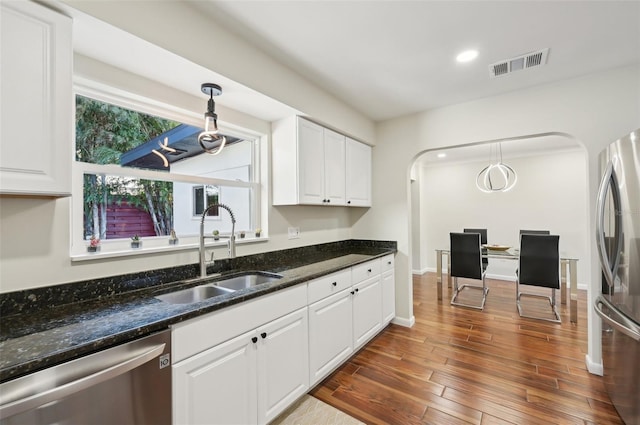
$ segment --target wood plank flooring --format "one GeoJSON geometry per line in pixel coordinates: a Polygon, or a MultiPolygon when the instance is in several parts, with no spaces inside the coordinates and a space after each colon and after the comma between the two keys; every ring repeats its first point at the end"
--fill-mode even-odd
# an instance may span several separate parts
{"type": "MultiPolygon", "coordinates": [[[[586,291],[579,291],[578,325],[571,325],[567,307],[558,305],[563,324],[519,318],[515,305],[515,283],[493,280],[487,280],[490,289],[484,311],[451,306],[448,299],[437,302],[435,274],[427,273],[421,276],[414,276],[414,314],[417,322],[411,329],[391,324],[340,368],[310,392],[313,396],[368,424],[583,424],[622,424],[604,389],[602,378],[588,373],[585,364],[587,342],[586,291]]],[[[544,299],[527,299],[529,311],[549,306],[544,299]]],[[[445,298],[450,294],[444,285],[445,298]]]]}

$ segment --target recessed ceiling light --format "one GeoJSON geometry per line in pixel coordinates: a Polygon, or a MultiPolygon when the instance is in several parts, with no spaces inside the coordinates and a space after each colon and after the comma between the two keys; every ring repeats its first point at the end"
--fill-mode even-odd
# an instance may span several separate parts
{"type": "Polygon", "coordinates": [[[446,153],[438,153],[437,156],[439,158],[445,158],[447,156],[446,153]]]}
{"type": "Polygon", "coordinates": [[[456,58],[457,61],[462,63],[469,62],[475,59],[478,55],[478,51],[476,50],[468,50],[459,54],[456,58]]]}

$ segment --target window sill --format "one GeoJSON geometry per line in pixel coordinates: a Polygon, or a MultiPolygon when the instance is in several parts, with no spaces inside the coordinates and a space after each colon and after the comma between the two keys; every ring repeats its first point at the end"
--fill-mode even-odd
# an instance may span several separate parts
{"type": "MultiPolygon", "coordinates": [[[[128,257],[142,255],[161,253],[165,254],[177,251],[192,250],[199,250],[199,242],[194,242],[180,243],[176,245],[153,245],[153,242],[146,243],[146,240],[141,248],[111,249],[105,249],[105,246],[101,246],[101,250],[97,252],[91,252],[73,253],[69,256],[72,262],[78,262],[123,257],[128,257]]],[[[269,241],[268,237],[236,238],[236,246],[240,245],[265,242],[269,241]]],[[[227,247],[227,239],[221,239],[220,241],[212,242],[207,241],[206,248],[227,247]]]]}

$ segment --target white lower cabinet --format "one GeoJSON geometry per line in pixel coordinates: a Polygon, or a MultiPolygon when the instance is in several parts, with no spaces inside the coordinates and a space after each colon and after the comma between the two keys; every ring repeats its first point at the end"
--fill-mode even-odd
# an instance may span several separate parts
{"type": "Polygon", "coordinates": [[[358,349],[366,342],[379,332],[382,327],[382,316],[381,312],[382,306],[381,280],[379,274],[358,284],[354,285],[353,290],[353,321],[354,343],[354,350],[358,349]]]}
{"type": "Polygon", "coordinates": [[[382,325],[385,326],[390,323],[395,316],[395,289],[394,266],[394,259],[393,255],[389,255],[381,259],[381,266],[382,272],[381,276],[382,294],[382,325]]]}
{"type": "Polygon", "coordinates": [[[348,358],[353,353],[352,308],[352,289],[349,288],[309,305],[309,343],[310,385],[313,386],[348,358]]]}
{"type": "Polygon", "coordinates": [[[392,255],[312,280],[306,285],[298,285],[175,325],[172,330],[173,384],[173,424],[265,424],[274,419],[309,389],[338,367],[375,335],[393,318],[395,309],[393,259],[392,255]]]}
{"type": "Polygon", "coordinates": [[[257,349],[252,340],[255,336],[255,332],[248,332],[179,363],[173,366],[173,386],[174,424],[255,424],[257,420],[257,409],[258,385],[256,361],[257,349]]]}
{"type": "Polygon", "coordinates": [[[301,309],[182,361],[173,366],[174,424],[266,424],[308,390],[308,338],[307,307],[301,309]]]}
{"type": "Polygon", "coordinates": [[[271,323],[259,329],[258,352],[258,423],[263,424],[272,420],[309,389],[309,362],[307,309],[306,307],[271,323]]]}

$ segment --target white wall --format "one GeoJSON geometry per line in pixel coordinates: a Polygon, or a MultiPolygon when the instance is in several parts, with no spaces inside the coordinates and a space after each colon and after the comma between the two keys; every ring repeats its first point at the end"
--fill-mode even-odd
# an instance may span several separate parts
{"type": "MultiPolygon", "coordinates": [[[[485,193],[477,189],[475,182],[478,172],[486,166],[488,160],[421,167],[420,180],[420,224],[426,228],[423,238],[419,239],[419,263],[413,263],[413,270],[434,272],[436,268],[435,249],[449,247],[449,232],[459,232],[466,228],[487,228],[488,243],[517,247],[519,243],[519,229],[544,229],[560,236],[560,254],[585,260],[589,258],[587,227],[587,193],[586,152],[580,149],[570,152],[505,159],[504,162],[516,170],[518,177],[517,185],[509,192],[485,193]]],[[[492,278],[515,280],[516,261],[490,259],[487,273],[492,278]]],[[[589,261],[578,261],[578,283],[586,290],[589,279],[589,261]]],[[[412,237],[419,234],[413,229],[412,237]]]]}
{"type": "MultiPolygon", "coordinates": [[[[377,143],[373,153],[373,202],[375,207],[354,224],[354,236],[399,240],[396,258],[396,309],[399,316],[409,320],[413,316],[411,290],[410,202],[409,171],[414,159],[419,153],[428,149],[552,132],[568,133],[585,146],[588,153],[588,227],[583,230],[589,237],[589,258],[579,259],[588,263],[589,276],[584,280],[590,285],[589,306],[598,288],[598,271],[593,212],[599,178],[597,156],[610,142],[640,126],[640,66],[631,66],[479,100],[436,109],[379,123],[377,129],[377,143]]],[[[600,363],[600,323],[590,306],[588,324],[579,324],[589,328],[589,355],[592,362],[600,363]]]]}

